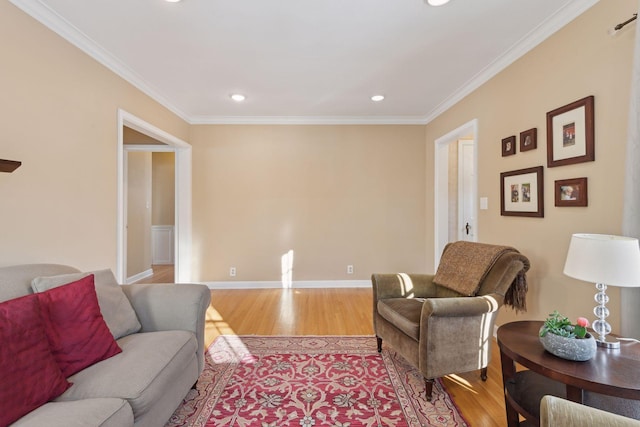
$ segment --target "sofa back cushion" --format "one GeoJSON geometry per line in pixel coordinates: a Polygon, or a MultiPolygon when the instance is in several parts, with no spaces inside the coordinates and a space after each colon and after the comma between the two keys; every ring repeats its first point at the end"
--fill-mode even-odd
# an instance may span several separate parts
{"type": "Polygon", "coordinates": [[[36,294],[39,300],[46,328],[46,333],[52,353],[64,376],[68,377],[93,364],[122,352],[111,334],[101,314],[96,294],[93,275],[89,275],[77,281],[36,294]]]}
{"type": "Polygon", "coordinates": [[[44,322],[40,310],[37,295],[28,295],[19,298],[0,303],[0,399],[2,410],[0,410],[0,425],[4,426],[10,424],[24,415],[63,393],[71,384],[67,382],[53,356],[46,336],[44,322]]]}
{"type": "Polygon", "coordinates": [[[40,276],[49,276],[73,273],[77,273],[78,270],[70,266],[55,264],[25,264],[5,267],[0,267],[0,302],[9,300],[33,293],[31,283],[34,278],[40,276]]]}
{"type": "Polygon", "coordinates": [[[141,329],[141,325],[129,300],[124,293],[121,287],[117,282],[112,272],[108,269],[91,272],[67,274],[43,277],[36,277],[31,284],[32,287],[35,292],[43,292],[50,289],[73,282],[93,274],[95,278],[95,287],[99,305],[103,318],[112,334],[116,340],[124,336],[137,332],[141,329]]]}

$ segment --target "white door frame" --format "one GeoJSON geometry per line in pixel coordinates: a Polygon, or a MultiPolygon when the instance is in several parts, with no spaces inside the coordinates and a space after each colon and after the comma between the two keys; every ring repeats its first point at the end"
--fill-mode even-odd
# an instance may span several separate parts
{"type": "MultiPolygon", "coordinates": [[[[469,169],[464,161],[464,147],[471,147],[473,153],[476,147],[474,139],[458,139],[458,188],[457,192],[458,198],[457,205],[458,209],[457,228],[457,240],[463,240],[476,241],[475,234],[475,230],[477,218],[472,217],[469,223],[471,234],[467,235],[463,230],[467,221],[465,217],[465,212],[463,208],[466,202],[465,183],[465,179],[469,174],[469,169]]],[[[471,205],[472,215],[474,209],[475,195],[471,188],[471,205]]],[[[476,182],[475,175],[476,171],[472,169],[471,174],[472,177],[471,182],[473,186],[476,182]]],[[[472,157],[471,168],[475,167],[474,163],[475,159],[475,153],[472,157]]]]}
{"type": "Polygon", "coordinates": [[[126,214],[125,161],[126,151],[167,151],[175,153],[175,244],[174,250],[175,268],[175,281],[182,283],[191,281],[192,206],[192,150],[190,144],[121,109],[118,109],[117,179],[117,244],[116,277],[120,284],[126,282],[126,214]],[[124,125],[151,137],[168,145],[166,146],[142,145],[124,146],[124,125]]]}
{"type": "MultiPolygon", "coordinates": [[[[476,172],[476,178],[472,186],[473,198],[474,201],[473,206],[475,213],[474,217],[477,217],[477,200],[478,152],[478,120],[474,119],[441,137],[435,140],[434,149],[435,150],[434,161],[434,270],[436,270],[439,264],[442,251],[448,242],[448,233],[449,211],[448,207],[449,197],[448,191],[449,149],[449,144],[454,143],[471,135],[476,143],[474,153],[474,169],[476,172]]],[[[477,228],[473,238],[477,239],[478,233],[477,228]]]]}

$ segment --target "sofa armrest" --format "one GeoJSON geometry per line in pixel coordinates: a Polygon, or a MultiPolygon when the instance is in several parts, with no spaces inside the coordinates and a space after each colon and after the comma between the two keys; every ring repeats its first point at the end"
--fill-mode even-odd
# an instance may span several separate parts
{"type": "Polygon", "coordinates": [[[540,423],[540,427],[598,427],[602,426],[621,427],[636,427],[640,426],[640,421],[587,406],[583,405],[554,396],[547,395],[542,398],[540,406],[540,412],[541,416],[540,423]]]}
{"type": "Polygon", "coordinates": [[[204,329],[206,312],[210,304],[211,294],[209,288],[203,285],[191,284],[135,284],[122,286],[123,291],[130,301],[142,326],[141,332],[149,332],[167,330],[185,330],[195,333],[198,344],[198,351],[199,369],[201,373],[204,367],[204,329]]]}

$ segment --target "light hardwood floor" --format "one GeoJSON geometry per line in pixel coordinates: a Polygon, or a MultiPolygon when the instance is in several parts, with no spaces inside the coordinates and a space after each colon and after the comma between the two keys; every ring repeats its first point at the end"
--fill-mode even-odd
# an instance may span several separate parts
{"type": "MultiPolygon", "coordinates": [[[[205,337],[206,345],[211,344],[216,337],[223,334],[253,335],[373,335],[372,318],[372,291],[367,288],[348,288],[344,289],[285,289],[211,290],[212,302],[207,314],[205,337]]],[[[448,376],[444,378],[444,384],[465,418],[472,427],[502,427],[506,425],[499,352],[494,340],[491,362],[486,383],[481,381],[479,372],[448,376]]],[[[173,269],[168,266],[154,266],[154,276],[140,281],[147,283],[168,283],[173,281],[173,269]]]]}

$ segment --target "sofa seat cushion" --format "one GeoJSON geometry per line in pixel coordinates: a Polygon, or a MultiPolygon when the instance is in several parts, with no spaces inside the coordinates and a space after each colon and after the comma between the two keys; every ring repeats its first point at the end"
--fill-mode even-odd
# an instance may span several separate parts
{"type": "Polygon", "coordinates": [[[88,426],[103,427],[120,427],[133,426],[133,412],[126,400],[115,398],[98,398],[66,402],[49,402],[26,415],[14,423],[10,427],[84,427],[88,426]]]}
{"type": "MultiPolygon", "coordinates": [[[[161,331],[157,332],[141,333],[129,335],[118,340],[118,344],[122,349],[122,353],[93,365],[68,378],[74,384],[55,401],[65,401],[104,397],[114,397],[126,399],[132,407],[135,420],[145,415],[157,402],[162,400],[164,394],[174,387],[176,382],[183,381],[182,377],[189,376],[184,381],[190,381],[182,397],[198,377],[196,360],[197,342],[194,334],[186,331],[161,331]],[[195,366],[193,373],[187,371],[194,362],[195,366]]],[[[169,416],[175,408],[170,408],[169,416]]]]}
{"type": "Polygon", "coordinates": [[[420,326],[420,317],[424,300],[417,298],[390,298],[378,301],[377,308],[378,314],[413,339],[419,340],[420,326]]]}

